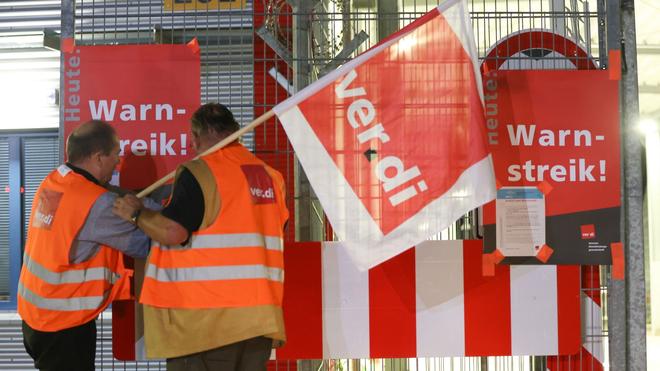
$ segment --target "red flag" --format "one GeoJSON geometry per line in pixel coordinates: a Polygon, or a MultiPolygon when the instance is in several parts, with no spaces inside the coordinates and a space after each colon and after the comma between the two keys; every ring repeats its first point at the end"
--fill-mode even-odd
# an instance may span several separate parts
{"type": "Polygon", "coordinates": [[[444,229],[468,211],[495,198],[495,188],[491,160],[484,142],[483,96],[473,37],[465,3],[459,0],[449,0],[378,45],[332,72],[274,108],[336,233],[347,245],[353,261],[362,269],[369,268],[394,256],[444,229]]]}

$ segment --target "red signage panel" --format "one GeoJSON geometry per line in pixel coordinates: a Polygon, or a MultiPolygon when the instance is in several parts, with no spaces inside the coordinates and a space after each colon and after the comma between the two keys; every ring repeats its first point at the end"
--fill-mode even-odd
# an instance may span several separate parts
{"type": "MultiPolygon", "coordinates": [[[[536,188],[543,196],[545,211],[545,244],[553,250],[548,264],[607,264],[611,262],[610,244],[619,241],[620,199],[620,150],[618,81],[610,79],[608,72],[601,70],[554,70],[497,70],[484,74],[485,108],[488,146],[492,152],[498,189],[525,189],[536,188]]],[[[486,252],[507,247],[496,245],[500,240],[495,233],[503,233],[501,226],[495,227],[495,202],[485,205],[484,216],[486,252]]],[[[537,258],[508,257],[504,263],[538,263],[537,258]]]]}
{"type": "Polygon", "coordinates": [[[65,49],[64,62],[64,132],[65,138],[80,124],[91,119],[103,120],[114,126],[119,134],[122,162],[119,181],[123,188],[136,189],[145,187],[176,168],[176,166],[193,155],[191,144],[189,118],[200,103],[200,59],[198,51],[186,45],[122,45],[118,46],[76,46],[65,49]]]}

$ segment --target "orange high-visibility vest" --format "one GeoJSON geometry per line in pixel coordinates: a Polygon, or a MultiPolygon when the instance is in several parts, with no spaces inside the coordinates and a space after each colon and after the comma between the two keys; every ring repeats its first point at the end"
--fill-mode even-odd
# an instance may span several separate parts
{"type": "Polygon", "coordinates": [[[34,329],[42,331],[57,331],[77,326],[93,320],[114,300],[129,299],[131,270],[125,269],[121,253],[117,250],[101,245],[96,255],[87,261],[75,264],[69,263],[69,251],[75,239],[95,201],[107,190],[76,173],[63,164],[47,176],[42,183],[35,196],[32,209],[23,263],[18,286],[18,313],[27,324],[34,329]]]}
{"type": "Polygon", "coordinates": [[[205,228],[193,233],[187,246],[153,246],[148,259],[140,301],[144,304],[164,308],[187,308],[192,309],[238,307],[269,305],[281,306],[283,287],[283,226],[288,217],[283,191],[284,183],[281,174],[263,163],[240,144],[234,144],[202,158],[213,174],[222,206],[215,220],[205,228]]]}

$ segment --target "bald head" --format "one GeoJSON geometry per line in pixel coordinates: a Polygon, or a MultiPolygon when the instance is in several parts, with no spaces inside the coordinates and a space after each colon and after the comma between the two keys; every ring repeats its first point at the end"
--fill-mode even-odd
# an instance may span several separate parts
{"type": "Polygon", "coordinates": [[[91,156],[95,153],[100,152],[105,155],[109,155],[113,150],[117,141],[117,135],[115,129],[106,122],[98,120],[91,120],[77,127],[68,137],[66,145],[67,158],[70,163],[77,163],[82,161],[91,156]]]}

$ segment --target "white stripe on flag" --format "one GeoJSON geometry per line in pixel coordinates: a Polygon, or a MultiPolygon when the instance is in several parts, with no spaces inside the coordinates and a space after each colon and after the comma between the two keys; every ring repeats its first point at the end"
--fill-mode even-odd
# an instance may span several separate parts
{"type": "Polygon", "coordinates": [[[416,292],[416,309],[417,357],[434,357],[440,354],[444,356],[464,356],[465,352],[463,262],[463,241],[427,241],[417,246],[415,252],[416,292]]]}
{"type": "Polygon", "coordinates": [[[473,66],[474,76],[481,101],[484,105],[484,95],[478,56],[473,32],[466,1],[462,0],[447,0],[438,6],[437,9],[442,15],[450,26],[461,43],[465,51],[471,58],[473,66]]]}
{"type": "Polygon", "coordinates": [[[324,242],[322,249],[323,287],[323,354],[325,359],[348,358],[370,358],[369,308],[369,272],[359,270],[351,261],[342,242],[324,242]]]}
{"type": "Polygon", "coordinates": [[[558,354],[558,328],[557,305],[557,272],[555,266],[511,266],[510,271],[511,328],[512,355],[547,354],[558,354]]]}

